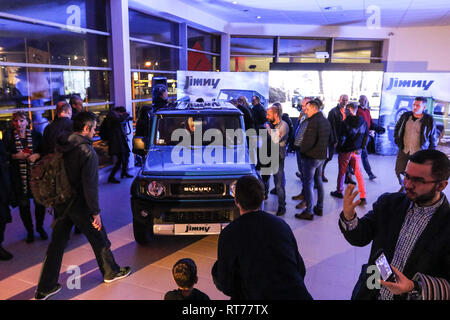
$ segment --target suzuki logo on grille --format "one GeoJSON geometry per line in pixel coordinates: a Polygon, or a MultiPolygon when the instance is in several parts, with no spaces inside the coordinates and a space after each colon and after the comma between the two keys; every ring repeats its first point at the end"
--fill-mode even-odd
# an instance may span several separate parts
{"type": "Polygon", "coordinates": [[[184,193],[185,192],[193,192],[204,193],[208,193],[212,191],[212,187],[208,187],[192,186],[187,186],[183,188],[184,193]]]}

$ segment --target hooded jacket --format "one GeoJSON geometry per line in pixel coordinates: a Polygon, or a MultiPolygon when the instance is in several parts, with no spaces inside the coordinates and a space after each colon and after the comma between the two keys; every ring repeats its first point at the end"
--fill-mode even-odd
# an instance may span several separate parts
{"type": "Polygon", "coordinates": [[[57,147],[57,151],[62,152],[64,156],[64,162],[66,171],[69,181],[75,192],[75,196],[72,208],[81,214],[96,215],[100,213],[100,209],[98,201],[98,157],[92,145],[92,140],[75,132],[69,136],[65,142],[58,141],[57,147]]]}
{"type": "Polygon", "coordinates": [[[337,151],[341,153],[346,153],[351,152],[362,149],[365,149],[368,141],[368,136],[369,131],[367,127],[367,124],[363,117],[356,115],[357,116],[349,115],[343,122],[340,132],[339,142],[337,147],[337,151]]]}

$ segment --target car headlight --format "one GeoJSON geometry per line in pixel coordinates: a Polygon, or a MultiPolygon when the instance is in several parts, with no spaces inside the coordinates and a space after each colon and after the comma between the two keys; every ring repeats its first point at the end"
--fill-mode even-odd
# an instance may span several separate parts
{"type": "Polygon", "coordinates": [[[229,192],[232,197],[235,197],[235,192],[237,180],[233,181],[229,186],[229,192]]]}
{"type": "Polygon", "coordinates": [[[163,184],[157,181],[152,181],[148,184],[147,191],[148,189],[148,194],[154,197],[159,197],[164,194],[164,189],[165,189],[163,184]]]}

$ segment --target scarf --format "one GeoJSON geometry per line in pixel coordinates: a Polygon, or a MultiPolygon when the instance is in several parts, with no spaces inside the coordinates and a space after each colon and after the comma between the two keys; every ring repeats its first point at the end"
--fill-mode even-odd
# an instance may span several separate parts
{"type": "MultiPolygon", "coordinates": [[[[30,171],[30,166],[27,161],[28,160],[18,160],[22,185],[22,190],[24,195],[28,194],[29,187],[30,171]]],[[[24,147],[21,140],[18,132],[14,130],[15,144],[17,153],[18,152],[25,150],[23,149],[28,149],[33,150],[33,147],[31,131],[32,130],[26,129],[26,147],[24,147]]]]}

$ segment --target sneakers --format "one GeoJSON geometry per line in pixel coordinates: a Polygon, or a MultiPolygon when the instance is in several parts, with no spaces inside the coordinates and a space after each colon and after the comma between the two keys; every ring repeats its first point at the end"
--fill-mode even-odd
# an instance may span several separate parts
{"type": "Polygon", "coordinates": [[[55,288],[48,292],[42,292],[36,291],[35,296],[35,300],[46,300],[52,296],[58,293],[62,288],[63,287],[59,284],[58,283],[55,287],[55,288]]]}
{"type": "Polygon", "coordinates": [[[328,180],[323,174],[322,178],[322,182],[328,182],[328,180]]]}
{"type": "Polygon", "coordinates": [[[0,245],[0,260],[5,261],[11,260],[13,257],[13,255],[9,252],[6,250],[0,245]]]}
{"type": "Polygon", "coordinates": [[[304,200],[304,197],[302,193],[299,193],[301,194],[292,197],[292,200],[304,200]]]}
{"type": "Polygon", "coordinates": [[[360,204],[358,205],[363,205],[367,204],[367,202],[365,198],[360,198],[360,204]]]}
{"type": "Polygon", "coordinates": [[[301,172],[296,172],[296,176],[300,179],[302,179],[302,177],[300,173],[301,172]]]}
{"type": "Polygon", "coordinates": [[[39,234],[41,238],[41,239],[46,240],[48,239],[48,235],[44,229],[42,228],[37,228],[37,230],[36,230],[39,234]]]}
{"type": "Polygon", "coordinates": [[[351,184],[356,185],[356,183],[353,179],[352,181],[352,178],[348,177],[349,178],[345,178],[345,184],[351,184]]]}
{"type": "Polygon", "coordinates": [[[377,178],[374,174],[370,174],[372,175],[369,175],[369,179],[372,180],[373,180],[377,178]]]}
{"type": "Polygon", "coordinates": [[[343,199],[343,194],[341,192],[337,191],[334,191],[330,192],[330,195],[337,198],[343,199]]]}
{"type": "Polygon", "coordinates": [[[286,213],[286,209],[284,208],[278,208],[276,215],[279,216],[281,216],[285,214],[286,213]]]}
{"type": "Polygon", "coordinates": [[[134,176],[127,173],[122,175],[121,174],[121,178],[133,178],[134,176]]]}
{"type": "Polygon", "coordinates": [[[35,238],[34,237],[34,232],[28,232],[27,235],[26,239],[26,243],[30,243],[34,242],[35,238]]]}
{"type": "Polygon", "coordinates": [[[295,218],[299,219],[308,220],[313,220],[314,217],[312,213],[305,211],[303,211],[303,212],[299,214],[295,214],[295,218]]]}
{"type": "Polygon", "coordinates": [[[106,283],[110,283],[115,281],[118,280],[122,279],[130,275],[131,271],[131,267],[127,266],[128,267],[121,267],[119,271],[112,279],[108,279],[104,278],[104,282],[106,283]]]}
{"type": "Polygon", "coordinates": [[[297,204],[295,208],[298,209],[304,209],[306,206],[306,201],[304,200],[302,201],[298,204],[297,204]]]}
{"type": "Polygon", "coordinates": [[[319,209],[315,206],[313,209],[314,214],[318,216],[323,216],[323,209],[319,209]]]}
{"type": "Polygon", "coordinates": [[[113,177],[109,177],[108,179],[108,183],[117,184],[118,184],[121,182],[113,177]]]}

